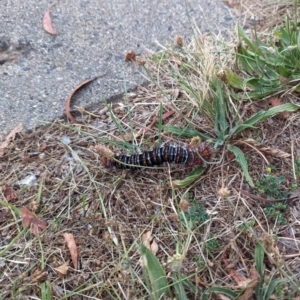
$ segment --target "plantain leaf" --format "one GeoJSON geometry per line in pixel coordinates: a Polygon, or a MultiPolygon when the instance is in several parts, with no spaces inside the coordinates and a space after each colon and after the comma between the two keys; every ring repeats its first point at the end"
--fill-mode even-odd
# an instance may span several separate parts
{"type": "Polygon", "coordinates": [[[153,253],[145,246],[141,244],[141,253],[143,264],[143,271],[147,284],[148,288],[150,292],[150,298],[154,300],[161,299],[163,298],[163,295],[170,297],[171,295],[170,290],[165,273],[159,261],[153,253]]]}
{"type": "Polygon", "coordinates": [[[202,175],[205,170],[205,168],[198,166],[200,167],[195,168],[187,177],[182,180],[175,180],[174,179],[173,184],[180,188],[185,188],[192,184],[193,183],[202,175]]]}
{"type": "Polygon", "coordinates": [[[229,151],[233,153],[235,155],[236,159],[236,160],[240,165],[241,167],[246,180],[247,180],[251,187],[254,187],[254,184],[250,175],[248,171],[248,164],[245,157],[243,152],[237,147],[236,146],[228,145],[227,147],[229,151]]]}
{"type": "Polygon", "coordinates": [[[251,117],[242,124],[237,125],[232,128],[229,133],[230,137],[242,131],[247,128],[253,128],[254,125],[264,120],[283,112],[294,112],[298,110],[300,106],[292,103],[288,103],[273,107],[266,111],[261,111],[251,117]]]}
{"type": "Polygon", "coordinates": [[[263,274],[264,264],[263,264],[265,252],[264,248],[260,242],[256,245],[255,250],[255,262],[256,268],[259,274],[261,280],[263,278],[263,274]]]}

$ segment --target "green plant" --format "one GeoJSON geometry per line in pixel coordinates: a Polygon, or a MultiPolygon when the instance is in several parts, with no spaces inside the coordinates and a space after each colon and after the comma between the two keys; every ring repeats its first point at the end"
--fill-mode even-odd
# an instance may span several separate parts
{"type": "Polygon", "coordinates": [[[254,220],[250,220],[245,222],[243,222],[240,226],[239,224],[238,229],[244,233],[248,233],[250,230],[251,229],[254,227],[255,223],[255,221],[254,220]]]}
{"type": "Polygon", "coordinates": [[[283,176],[277,176],[270,174],[264,174],[262,178],[259,182],[256,183],[256,188],[260,191],[258,192],[266,194],[268,198],[275,199],[282,199],[287,198],[288,195],[286,191],[282,191],[279,186],[285,181],[285,177],[283,176]]]}
{"type": "Polygon", "coordinates": [[[214,235],[215,234],[211,233],[210,232],[208,241],[205,242],[205,249],[210,252],[212,250],[214,250],[220,248],[221,244],[214,235]]]}
{"type": "Polygon", "coordinates": [[[294,164],[295,174],[298,180],[300,177],[300,158],[296,158],[298,159],[295,159],[294,164]]]}
{"type": "Polygon", "coordinates": [[[227,79],[229,84],[236,88],[243,90],[249,89],[248,98],[257,99],[289,89],[299,92],[300,88],[299,80],[300,74],[300,51],[299,44],[300,28],[298,24],[294,24],[287,18],[284,26],[274,31],[267,42],[264,42],[256,36],[253,40],[249,37],[241,27],[238,27],[238,35],[241,42],[238,48],[237,55],[237,59],[238,65],[244,75],[244,78],[232,73],[231,71],[227,71],[227,79]]]}
{"type": "Polygon", "coordinates": [[[275,203],[270,205],[264,209],[264,211],[267,217],[271,220],[275,222],[275,220],[278,224],[282,224],[287,223],[287,219],[285,216],[289,208],[288,204],[286,203],[278,202],[280,203],[275,203]]]}
{"type": "Polygon", "coordinates": [[[280,284],[284,282],[286,280],[278,279],[273,279],[271,275],[271,277],[267,279],[264,275],[264,263],[265,251],[264,246],[260,243],[259,242],[256,246],[255,251],[255,262],[257,271],[259,276],[259,280],[255,290],[256,299],[266,300],[271,299],[271,297],[274,292],[276,287],[280,284]]]}
{"type": "Polygon", "coordinates": [[[206,212],[204,206],[200,204],[195,201],[192,201],[191,205],[188,210],[187,212],[180,212],[180,219],[181,221],[185,221],[191,224],[192,225],[191,228],[201,225],[211,218],[209,216],[206,212]]]}

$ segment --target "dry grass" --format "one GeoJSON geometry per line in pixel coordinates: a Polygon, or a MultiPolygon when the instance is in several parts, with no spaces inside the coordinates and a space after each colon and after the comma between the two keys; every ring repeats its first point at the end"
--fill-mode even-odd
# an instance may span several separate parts
{"type": "MultiPolygon", "coordinates": [[[[250,289],[255,263],[255,249],[260,240],[264,244],[268,257],[264,261],[264,278],[266,287],[272,278],[284,279],[275,292],[276,299],[286,299],[300,296],[297,283],[300,279],[299,240],[300,231],[299,220],[300,208],[299,201],[291,201],[284,215],[288,222],[279,223],[266,215],[267,204],[252,199],[239,192],[239,188],[260,196],[258,189],[253,189],[246,183],[240,167],[231,154],[221,147],[215,151],[215,156],[202,176],[188,188],[180,189],[174,185],[174,180],[185,178],[191,170],[184,165],[165,165],[159,168],[150,168],[133,171],[109,170],[103,168],[94,146],[105,145],[114,152],[132,152],[157,146],[162,142],[189,143],[189,139],[177,137],[162,130],[160,126],[155,126],[144,134],[136,135],[164,112],[174,110],[175,114],[163,123],[183,128],[193,128],[210,136],[214,135],[214,118],[213,94],[209,83],[224,67],[233,65],[233,49],[229,45],[220,52],[210,37],[201,37],[183,50],[167,48],[167,59],[156,54],[154,60],[149,60],[146,66],[154,82],[146,88],[140,87],[137,91],[98,111],[83,115],[84,125],[70,125],[60,120],[40,128],[32,133],[22,134],[9,145],[0,161],[1,187],[0,230],[0,291],[0,299],[100,299],[148,299],[149,295],[143,277],[139,250],[144,234],[150,231],[158,245],[157,257],[166,272],[171,287],[178,271],[197,287],[197,294],[187,289],[188,299],[199,299],[202,293],[212,287],[222,287],[234,291],[250,289]],[[23,227],[21,217],[16,209],[25,206],[49,225],[41,235],[36,236],[23,227]],[[79,269],[75,270],[63,236],[66,232],[74,234],[79,254],[79,269]],[[190,205],[202,205],[206,213],[202,215],[204,222],[190,222],[182,217],[190,205]],[[70,267],[66,276],[60,276],[54,269],[70,261],[70,267]],[[195,65],[194,72],[182,73],[180,62],[195,65]],[[19,182],[30,174],[36,180],[29,186],[19,182]],[[7,202],[7,187],[12,187],[14,196],[7,202]],[[47,298],[47,293],[51,290],[52,295],[47,298]],[[131,145],[138,146],[132,150],[131,145]]],[[[248,138],[258,140],[266,147],[277,149],[291,155],[285,158],[268,155],[256,146],[242,146],[243,152],[248,159],[249,172],[254,182],[258,182],[268,171],[269,165],[274,165],[272,176],[284,176],[286,180],[278,189],[290,195],[299,182],[294,165],[295,160],[300,157],[299,113],[294,113],[287,118],[275,117],[259,124],[255,130],[248,130],[231,141],[236,144],[248,138]]],[[[231,103],[229,113],[233,120],[237,117],[244,119],[268,105],[266,101],[255,102],[231,103]]],[[[298,95],[285,95],[291,103],[298,101],[298,95]]],[[[214,293],[204,299],[222,299],[220,293],[214,293]]]]}

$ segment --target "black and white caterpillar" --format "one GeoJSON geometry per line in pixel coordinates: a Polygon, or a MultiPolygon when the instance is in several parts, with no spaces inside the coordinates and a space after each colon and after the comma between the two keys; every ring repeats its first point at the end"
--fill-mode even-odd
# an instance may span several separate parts
{"type": "Polygon", "coordinates": [[[154,149],[135,154],[116,154],[106,155],[102,153],[102,157],[101,160],[103,165],[107,168],[114,167],[120,169],[136,169],[142,167],[152,167],[160,165],[167,162],[170,163],[181,163],[190,166],[204,166],[206,161],[210,160],[212,156],[212,149],[209,144],[204,143],[200,143],[195,147],[187,146],[187,147],[168,145],[168,144],[154,149]]]}

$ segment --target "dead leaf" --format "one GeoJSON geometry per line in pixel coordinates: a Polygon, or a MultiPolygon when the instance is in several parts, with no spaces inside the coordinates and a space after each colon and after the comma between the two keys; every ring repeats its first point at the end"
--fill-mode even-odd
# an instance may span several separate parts
{"type": "Polygon", "coordinates": [[[134,61],[136,57],[136,53],[132,50],[129,51],[125,53],[125,61],[134,61]]]}
{"type": "Polygon", "coordinates": [[[20,208],[20,210],[22,217],[24,227],[26,227],[26,228],[30,226],[30,230],[32,234],[37,235],[41,234],[40,233],[40,231],[45,230],[47,227],[47,223],[41,220],[33,213],[25,207],[24,206],[20,208]]]}
{"type": "Polygon", "coordinates": [[[236,143],[250,145],[256,148],[260,151],[264,153],[275,157],[282,158],[286,158],[291,156],[292,155],[288,153],[276,148],[272,148],[258,142],[251,138],[248,139],[239,141],[236,143]]]}
{"type": "Polygon", "coordinates": [[[65,263],[60,266],[56,268],[54,268],[54,269],[59,277],[59,278],[63,278],[67,273],[69,269],[69,263],[67,260],[65,263]]]}
{"type": "Polygon", "coordinates": [[[143,244],[144,244],[155,256],[158,251],[158,245],[154,238],[151,234],[151,231],[149,231],[144,234],[143,234],[141,239],[142,239],[143,244]]]}
{"type": "Polygon", "coordinates": [[[76,243],[73,234],[69,233],[64,233],[63,235],[64,237],[70,252],[74,268],[76,271],[78,268],[78,253],[76,243]]]}
{"type": "Polygon", "coordinates": [[[42,142],[40,149],[40,151],[44,151],[47,147],[47,146],[46,142],[42,142]]]}
{"type": "Polygon", "coordinates": [[[97,76],[96,76],[90,79],[85,80],[78,85],[73,90],[69,95],[66,100],[65,104],[65,108],[66,114],[68,119],[73,123],[81,124],[81,122],[77,121],[72,115],[70,111],[70,109],[71,99],[76,92],[85,85],[91,82],[100,77],[102,77],[107,74],[105,73],[102,74],[97,76]]]}
{"type": "Polygon", "coordinates": [[[152,240],[151,231],[147,231],[147,232],[143,234],[141,239],[142,239],[143,244],[150,250],[150,244],[152,240]]]}
{"type": "Polygon", "coordinates": [[[155,239],[155,237],[152,241],[150,251],[151,249],[151,251],[155,256],[158,251],[159,250],[158,245],[155,239]]]}
{"type": "Polygon", "coordinates": [[[12,189],[10,185],[6,184],[5,183],[4,195],[6,199],[8,202],[14,200],[15,198],[14,190],[12,189]]]}
{"type": "Polygon", "coordinates": [[[274,107],[277,106],[282,105],[283,103],[282,99],[275,97],[271,97],[273,98],[270,98],[268,102],[270,106],[274,107]]]}
{"type": "Polygon", "coordinates": [[[53,28],[52,21],[50,13],[50,9],[56,5],[54,4],[52,4],[45,13],[43,19],[43,27],[46,32],[53,35],[57,35],[58,34],[56,30],[53,28]]]}
{"type": "Polygon", "coordinates": [[[23,129],[23,125],[20,123],[11,131],[5,139],[0,145],[0,156],[1,158],[4,154],[5,148],[7,148],[8,145],[11,140],[14,140],[16,133],[21,132],[23,129]]]}
{"type": "Polygon", "coordinates": [[[228,272],[230,276],[234,279],[234,280],[238,285],[241,282],[245,282],[246,280],[245,276],[242,275],[238,273],[239,272],[233,269],[229,269],[229,272],[228,272]]]}
{"type": "Polygon", "coordinates": [[[32,282],[41,283],[45,282],[48,278],[48,272],[44,270],[36,270],[31,276],[31,280],[32,282]]]}

